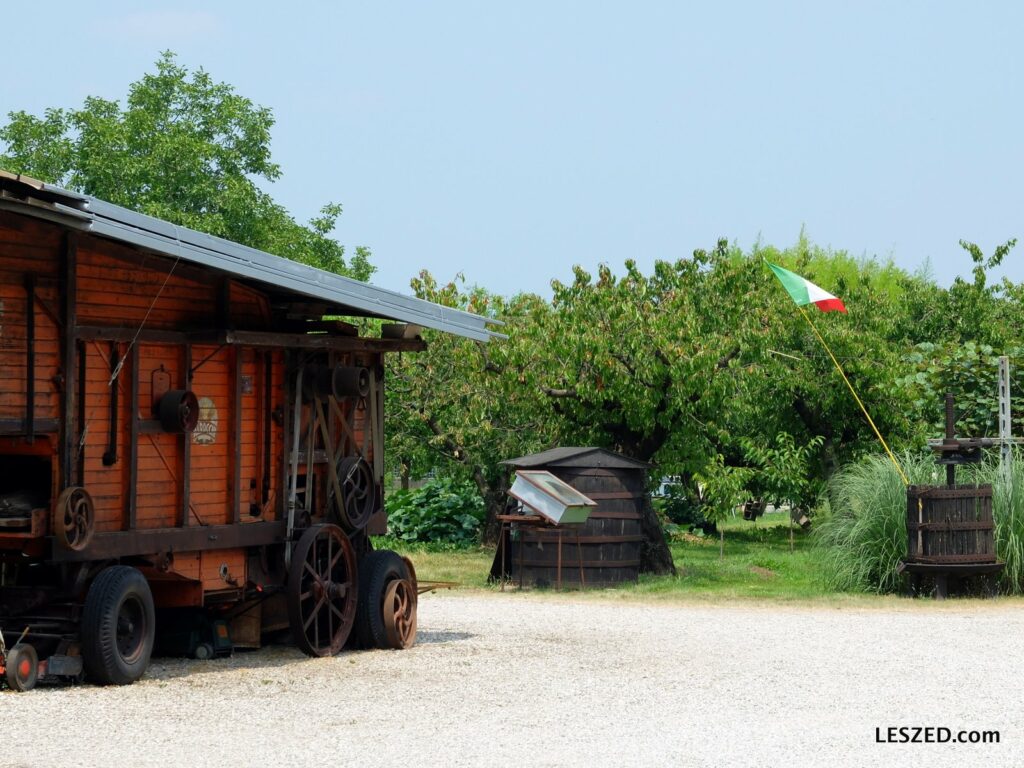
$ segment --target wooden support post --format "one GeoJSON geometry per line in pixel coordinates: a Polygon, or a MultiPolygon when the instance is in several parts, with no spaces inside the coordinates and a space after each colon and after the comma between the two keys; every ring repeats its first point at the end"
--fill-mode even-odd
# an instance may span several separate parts
{"type": "MultiPolygon", "coordinates": [[[[187,527],[191,524],[190,485],[191,453],[192,436],[185,432],[181,437],[180,449],[181,467],[180,489],[181,493],[181,513],[182,527],[187,527]]],[[[185,344],[183,350],[184,357],[183,362],[183,373],[184,389],[191,390],[191,384],[192,348],[191,344],[185,344]]]]}
{"type": "MultiPolygon", "coordinates": [[[[83,433],[87,426],[86,405],[87,363],[86,345],[84,341],[77,341],[76,346],[76,351],[78,358],[78,377],[77,415],[78,433],[83,433]]],[[[76,474],[75,485],[85,486],[85,453],[83,441],[83,437],[79,437],[76,447],[77,460],[75,470],[76,474]]]]}
{"type": "Polygon", "coordinates": [[[34,275],[28,274],[25,278],[26,302],[26,409],[25,415],[27,440],[29,444],[34,444],[35,422],[35,303],[36,295],[35,290],[36,280],[34,275]]]}
{"type": "Polygon", "coordinates": [[[291,453],[298,448],[292,444],[292,405],[293,393],[292,378],[294,363],[294,357],[291,352],[286,350],[284,354],[283,377],[283,418],[282,441],[283,447],[280,466],[281,476],[280,492],[278,494],[278,520],[287,520],[290,489],[290,461],[291,453]]]}
{"type": "Polygon", "coordinates": [[[63,381],[61,396],[61,432],[60,487],[65,488],[73,483],[73,462],[76,446],[75,424],[76,332],[77,270],[77,234],[68,230],[63,236],[61,258],[60,303],[60,314],[63,327],[60,336],[61,370],[63,381]]]}
{"type": "Polygon", "coordinates": [[[580,538],[580,529],[582,528],[582,524],[577,526],[576,533],[576,545],[578,559],[580,586],[581,591],[585,589],[585,582],[583,560],[583,555],[580,538]]]}
{"type": "Polygon", "coordinates": [[[233,379],[232,420],[231,436],[229,442],[230,464],[232,468],[231,491],[233,515],[233,522],[238,523],[241,519],[242,492],[241,481],[241,441],[242,419],[242,388],[241,384],[242,356],[242,349],[235,347],[230,350],[232,375],[233,379]]]}
{"type": "Polygon", "coordinates": [[[273,358],[271,352],[265,352],[263,357],[264,363],[264,385],[261,406],[263,421],[263,459],[261,508],[267,504],[271,487],[271,441],[273,425],[272,421],[273,403],[273,358]]]}
{"type": "Polygon", "coordinates": [[[139,435],[139,356],[138,345],[132,345],[129,353],[130,381],[129,428],[129,444],[127,452],[128,466],[128,486],[127,490],[125,516],[127,530],[134,530],[136,526],[137,508],[138,457],[139,435]]]}
{"type": "Polygon", "coordinates": [[[556,572],[557,590],[561,592],[562,586],[562,554],[563,532],[561,528],[559,528],[558,533],[557,556],[557,568],[556,572]]]}

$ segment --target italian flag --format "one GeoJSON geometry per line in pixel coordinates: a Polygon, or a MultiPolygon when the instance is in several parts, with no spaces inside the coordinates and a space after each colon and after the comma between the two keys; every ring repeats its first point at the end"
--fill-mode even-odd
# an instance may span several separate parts
{"type": "Polygon", "coordinates": [[[796,304],[802,306],[809,304],[815,304],[822,312],[837,311],[847,313],[846,308],[842,300],[806,279],[790,271],[771,263],[766,262],[796,304]]]}

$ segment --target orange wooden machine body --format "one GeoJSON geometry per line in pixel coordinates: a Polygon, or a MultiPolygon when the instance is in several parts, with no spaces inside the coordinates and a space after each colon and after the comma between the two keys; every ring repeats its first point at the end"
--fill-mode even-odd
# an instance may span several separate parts
{"type": "MultiPolygon", "coordinates": [[[[312,588],[287,597],[292,558],[309,560],[315,572],[320,552],[346,550],[348,587],[331,587],[355,596],[358,565],[371,550],[368,533],[383,533],[383,431],[386,352],[422,349],[415,326],[435,326],[477,339],[491,336],[482,319],[350,281],[9,174],[0,174],[0,629],[8,636],[25,628],[49,654],[76,655],[84,616],[92,583],[112,564],[143,575],[156,608],[216,608],[224,613],[237,644],[257,645],[263,632],[293,624],[312,588]],[[322,320],[323,316],[378,316],[399,320],[380,337],[360,337],[351,323],[322,320]],[[311,549],[297,544],[311,530],[311,549]]],[[[337,593],[323,627],[332,642],[309,641],[316,651],[337,651],[336,625],[355,621],[345,596],[337,593]]]]}

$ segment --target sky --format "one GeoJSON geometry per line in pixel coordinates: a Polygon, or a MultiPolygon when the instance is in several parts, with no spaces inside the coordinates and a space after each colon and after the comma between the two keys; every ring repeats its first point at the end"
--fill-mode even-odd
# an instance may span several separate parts
{"type": "MultiPolygon", "coordinates": [[[[335,235],[344,245],[371,247],[378,285],[408,293],[409,280],[425,267],[445,281],[462,272],[467,281],[507,295],[524,290],[549,295],[550,279],[571,280],[574,263],[593,272],[601,262],[620,272],[626,258],[648,271],[656,259],[675,260],[725,237],[747,250],[755,243],[791,246],[803,230],[814,243],[861,256],[887,258],[912,271],[926,264],[942,285],[971,270],[958,239],[976,241],[986,253],[1021,231],[1021,185],[1024,167],[1024,4],[1009,2],[619,2],[274,2],[225,0],[80,3],[57,0],[45,3],[4,3],[4,75],[0,84],[0,112],[79,106],[89,94],[119,100],[168,48],[189,69],[201,68],[275,114],[272,151],[284,174],[266,189],[303,222],[331,200],[345,206],[335,235]]],[[[1024,281],[1024,240],[995,275],[1024,281]]]]}

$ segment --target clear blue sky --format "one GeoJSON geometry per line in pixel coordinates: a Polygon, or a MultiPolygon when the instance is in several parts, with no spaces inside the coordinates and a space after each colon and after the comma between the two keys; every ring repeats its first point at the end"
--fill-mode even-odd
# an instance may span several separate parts
{"type": "MultiPolygon", "coordinates": [[[[462,270],[470,281],[507,294],[521,289],[547,293],[550,278],[571,279],[571,267],[636,260],[647,269],[656,258],[673,259],[725,236],[747,249],[756,240],[781,246],[794,243],[803,225],[813,241],[861,255],[889,256],[911,269],[928,260],[940,283],[970,271],[958,238],[976,240],[988,254],[997,243],[1024,233],[1021,227],[1024,156],[1024,6],[1019,3],[876,2],[665,3],[537,2],[199,2],[176,2],[5,3],[0,111],[79,105],[88,94],[120,99],[165,48],[275,112],[273,150],[285,174],[269,191],[303,221],[328,200],[344,203],[338,240],[372,247],[379,285],[402,290],[423,266],[445,279],[462,270]]],[[[1024,281],[1024,239],[1002,273],[1024,281]]]]}

